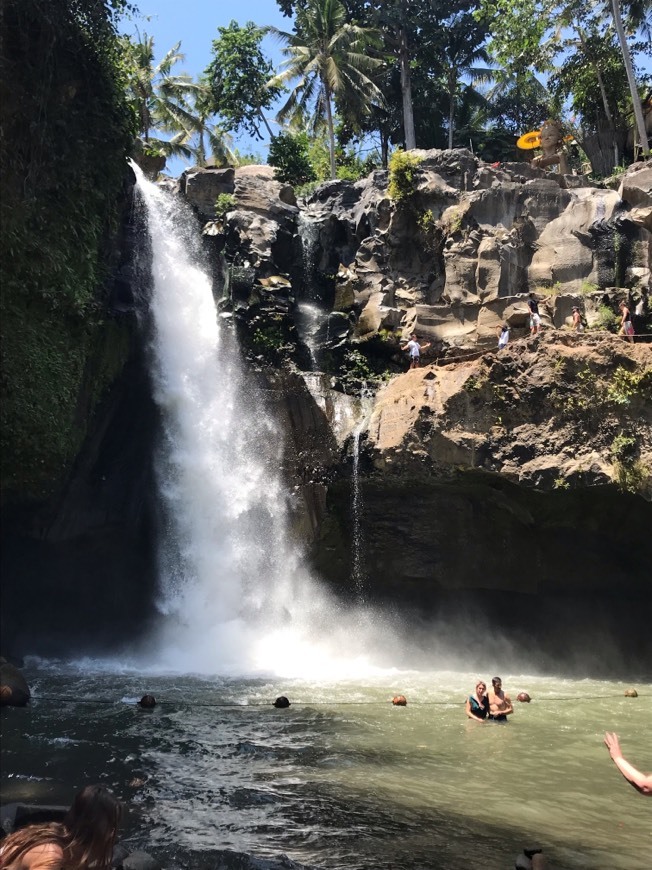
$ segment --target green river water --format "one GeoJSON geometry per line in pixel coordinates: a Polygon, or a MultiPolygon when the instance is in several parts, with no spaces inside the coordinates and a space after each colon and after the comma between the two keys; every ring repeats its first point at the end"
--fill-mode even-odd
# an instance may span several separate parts
{"type": "Polygon", "coordinates": [[[156,853],[167,867],[214,867],[214,849],[271,858],[281,854],[311,867],[375,870],[430,868],[510,868],[522,846],[537,843],[543,846],[552,870],[647,870],[652,864],[652,800],[637,793],[618,773],[601,741],[605,730],[618,731],[626,757],[642,770],[652,770],[652,687],[638,684],[639,698],[624,698],[625,683],[501,674],[508,694],[528,690],[534,701],[518,705],[508,724],[476,723],[464,718],[463,703],[479,675],[453,672],[383,672],[363,680],[312,683],[294,680],[145,675],[88,662],[79,667],[32,663],[26,671],[36,695],[30,709],[3,709],[2,800],[67,803],[78,786],[102,780],[129,804],[126,843],[156,853]],[[139,710],[134,701],[149,691],[161,702],[152,712],[139,710]],[[273,709],[271,700],[283,693],[293,702],[288,710],[273,709]],[[392,707],[391,699],[397,692],[408,696],[406,708],[392,707]]]}

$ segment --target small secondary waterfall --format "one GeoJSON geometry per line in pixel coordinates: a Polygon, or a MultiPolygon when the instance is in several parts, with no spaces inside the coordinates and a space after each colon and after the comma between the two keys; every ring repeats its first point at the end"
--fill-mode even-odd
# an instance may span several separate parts
{"type": "Polygon", "coordinates": [[[297,223],[297,231],[301,243],[302,257],[302,265],[304,292],[304,297],[309,300],[315,300],[314,274],[316,266],[316,249],[319,238],[319,225],[314,221],[307,217],[303,212],[299,212],[297,223]]]}
{"type": "Polygon", "coordinates": [[[317,337],[325,317],[324,313],[318,305],[313,302],[302,301],[297,303],[297,311],[296,322],[300,338],[307,348],[310,356],[311,368],[315,372],[319,367],[318,359],[319,355],[319,343],[317,337]]]}
{"type": "Polygon", "coordinates": [[[364,506],[359,474],[360,440],[372,410],[373,396],[369,390],[365,389],[361,395],[360,404],[361,417],[353,432],[352,439],[352,505],[351,509],[352,517],[352,579],[357,598],[363,604],[365,599],[365,583],[366,577],[364,551],[364,536],[362,522],[364,506]]]}
{"type": "Polygon", "coordinates": [[[324,310],[315,281],[316,249],[319,238],[319,225],[300,212],[297,221],[297,232],[301,243],[303,298],[297,303],[296,322],[300,339],[306,346],[310,355],[311,369],[317,371],[320,364],[319,353],[324,331],[328,339],[328,312],[324,310]]]}
{"type": "Polygon", "coordinates": [[[151,239],[153,287],[150,308],[152,324],[152,373],[155,397],[163,417],[163,436],[157,460],[157,474],[164,519],[160,549],[160,610],[163,615],[153,654],[153,666],[208,673],[243,673],[262,669],[290,675],[350,672],[354,659],[362,670],[376,643],[376,621],[369,617],[366,630],[360,631],[360,617],[344,610],[313,580],[303,565],[301,549],[289,538],[288,499],[280,477],[283,439],[265,410],[264,397],[243,371],[233,333],[220,322],[209,278],[201,268],[202,254],[195,218],[184,203],[147,181],[136,168],[139,192],[145,202],[151,239]]]}

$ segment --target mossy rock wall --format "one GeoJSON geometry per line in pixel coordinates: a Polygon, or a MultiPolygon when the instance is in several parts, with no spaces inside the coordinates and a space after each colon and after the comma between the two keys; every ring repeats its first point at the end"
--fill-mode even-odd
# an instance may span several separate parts
{"type": "Polygon", "coordinates": [[[119,2],[96,3],[91,0],[7,0],[2,7],[2,135],[0,142],[3,196],[0,205],[2,229],[0,322],[2,349],[2,472],[5,501],[38,500],[52,493],[61,483],[81,445],[96,403],[127,359],[129,330],[108,316],[110,276],[120,222],[125,161],[132,139],[133,119],[126,104],[112,16],[119,2]]]}

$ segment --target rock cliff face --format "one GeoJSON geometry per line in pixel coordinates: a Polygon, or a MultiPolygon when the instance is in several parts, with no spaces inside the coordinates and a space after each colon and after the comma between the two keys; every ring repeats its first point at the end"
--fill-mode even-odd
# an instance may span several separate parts
{"type": "MultiPolygon", "coordinates": [[[[489,167],[462,151],[422,153],[416,188],[407,205],[397,207],[387,195],[388,173],[378,172],[356,184],[337,181],[323,184],[298,211],[282,186],[261,172],[255,184],[236,173],[232,183],[233,210],[207,228],[232,264],[232,306],[253,366],[275,382],[273,413],[283,419],[287,436],[286,473],[296,493],[296,532],[310,543],[315,568],[344,594],[352,594],[352,434],[360,437],[361,540],[367,596],[451,619],[473,612],[479,620],[497,618],[513,638],[536,638],[537,648],[551,653],[562,643],[571,658],[607,632],[629,664],[640,662],[642,645],[649,644],[640,611],[652,601],[642,543],[652,522],[652,351],[649,344],[632,344],[598,329],[577,336],[569,330],[572,305],[580,305],[591,327],[622,297],[642,312],[637,325],[644,328],[650,280],[652,173],[644,166],[626,175],[618,192],[519,165],[489,167]],[[397,341],[414,330],[432,345],[421,369],[393,376],[405,366],[397,341]],[[525,292],[536,292],[545,331],[530,339],[525,292]],[[508,321],[514,341],[495,353],[497,324],[508,321]],[[252,339],[266,330],[267,343],[252,339]]],[[[188,197],[202,213],[198,193],[188,197]]]]}
{"type": "MultiPolygon", "coordinates": [[[[198,213],[214,268],[220,304],[240,334],[252,376],[261,379],[286,436],[284,471],[294,494],[294,526],[318,572],[345,596],[353,596],[353,547],[361,548],[366,596],[423,615],[498,620],[502,631],[559,659],[560,643],[571,657],[608,634],[613,638],[614,666],[642,666],[650,642],[646,615],[650,602],[649,567],[644,551],[652,520],[652,345],[627,342],[597,328],[577,336],[568,329],[572,305],[581,306],[590,326],[611,317],[620,298],[638,307],[637,332],[645,332],[650,276],[652,171],[643,166],[626,175],[618,191],[580,185],[576,177],[557,177],[523,165],[487,167],[465,151],[422,153],[414,191],[400,207],[388,197],[388,173],[376,172],[361,183],[327,182],[298,207],[292,189],[275,181],[268,167],[190,170],[168,186],[188,199],[198,213]],[[407,373],[399,341],[414,330],[430,345],[421,368],[407,373]],[[545,330],[530,339],[524,292],[538,297],[545,330]],[[357,459],[359,539],[352,541],[353,450],[357,459]],[[495,327],[507,320],[513,341],[498,353],[495,327]]],[[[140,352],[135,351],[98,412],[72,474],[56,499],[27,513],[14,510],[5,529],[10,622],[7,639],[20,649],[53,634],[72,647],[132,634],[150,615],[155,581],[155,511],[150,459],[158,425],[140,352]],[[56,601],[53,608],[29,608],[28,595],[56,601]]],[[[114,299],[121,316],[133,313],[133,285],[140,280],[126,264],[116,278],[114,299]]]]}

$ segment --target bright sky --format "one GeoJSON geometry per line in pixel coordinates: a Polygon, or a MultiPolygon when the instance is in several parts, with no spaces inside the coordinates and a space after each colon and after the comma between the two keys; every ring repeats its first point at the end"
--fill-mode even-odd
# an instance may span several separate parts
{"type": "MultiPolygon", "coordinates": [[[[292,20],[283,16],[274,0],[133,0],[138,8],[138,14],[122,22],[121,30],[130,35],[146,33],[154,38],[155,52],[157,61],[179,41],[186,59],[174,71],[187,73],[195,77],[202,73],[211,60],[212,41],[218,36],[217,27],[226,26],[234,19],[242,26],[250,20],[259,25],[274,25],[283,30],[292,30],[292,20]]],[[[234,144],[242,151],[254,151],[266,159],[268,141],[253,140],[248,135],[234,138],[234,144]]],[[[267,37],[263,44],[263,51],[277,65],[282,62],[277,41],[267,37]]],[[[189,163],[180,159],[169,160],[165,172],[176,176],[189,163]]]]}

